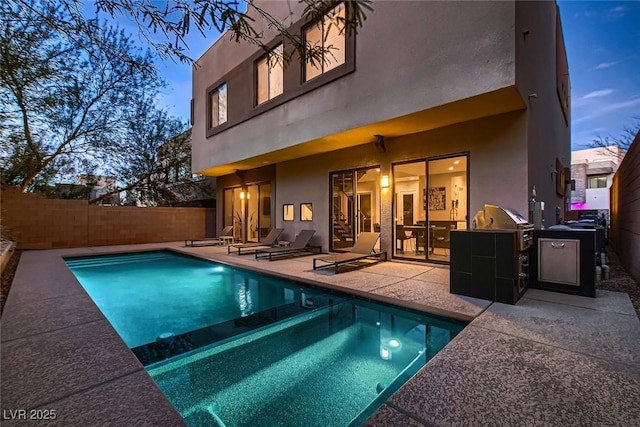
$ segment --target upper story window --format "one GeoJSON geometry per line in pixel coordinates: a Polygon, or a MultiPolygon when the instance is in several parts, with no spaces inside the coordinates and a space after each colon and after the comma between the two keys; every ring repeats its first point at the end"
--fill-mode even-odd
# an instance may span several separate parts
{"type": "Polygon", "coordinates": [[[305,65],[305,70],[304,81],[308,81],[341,65],[345,63],[346,30],[344,30],[345,14],[345,6],[341,3],[332,9],[320,20],[316,23],[308,27],[304,31],[304,37],[305,41],[314,47],[321,47],[324,51],[322,59],[316,58],[312,60],[308,59],[305,65]]]}
{"type": "Polygon", "coordinates": [[[209,113],[209,119],[208,128],[212,129],[226,122],[227,120],[227,85],[225,83],[209,93],[208,105],[209,113]]]}
{"type": "Polygon", "coordinates": [[[256,63],[257,83],[257,105],[261,104],[283,93],[283,45],[279,43],[270,53],[266,55],[256,63]]]}
{"type": "Polygon", "coordinates": [[[599,175],[597,176],[592,176],[588,177],[587,187],[588,189],[603,188],[607,188],[607,176],[605,175],[599,175]]]}

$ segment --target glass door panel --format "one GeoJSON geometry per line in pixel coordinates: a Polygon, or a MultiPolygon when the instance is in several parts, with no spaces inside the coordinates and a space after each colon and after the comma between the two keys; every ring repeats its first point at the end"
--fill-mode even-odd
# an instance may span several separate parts
{"type": "Polygon", "coordinates": [[[332,246],[331,250],[337,250],[352,247],[355,239],[355,224],[353,218],[355,210],[353,194],[354,182],[353,184],[354,174],[352,171],[334,173],[331,175],[332,191],[332,246]]]}
{"type": "Polygon", "coordinates": [[[224,224],[223,227],[229,226],[233,226],[233,232],[234,240],[242,240],[242,225],[244,216],[244,212],[242,203],[243,201],[241,197],[241,190],[240,186],[235,188],[229,188],[224,190],[224,216],[223,220],[224,224]]]}
{"type": "Polygon", "coordinates": [[[259,187],[259,220],[258,224],[259,230],[259,238],[261,242],[269,233],[272,227],[271,220],[271,184],[261,184],[259,187]]]}
{"type": "Polygon", "coordinates": [[[468,215],[467,208],[467,189],[468,185],[467,162],[467,156],[452,157],[432,160],[428,160],[428,189],[427,193],[429,238],[429,244],[428,259],[432,261],[450,262],[450,230],[466,228],[468,215]]]}
{"type": "Polygon", "coordinates": [[[230,188],[224,189],[224,205],[223,226],[233,226],[233,231],[234,239],[240,241],[259,242],[268,234],[271,229],[272,224],[271,215],[271,185],[267,183],[265,184],[258,184],[248,185],[244,190],[240,187],[230,188]]]}
{"type": "Polygon", "coordinates": [[[426,241],[425,237],[426,231],[426,210],[424,202],[424,197],[426,185],[426,162],[422,160],[393,166],[394,187],[395,191],[394,204],[394,229],[395,235],[394,256],[398,257],[421,260],[425,260],[426,241]]]}
{"type": "Polygon", "coordinates": [[[248,242],[259,242],[259,208],[260,204],[259,189],[259,185],[247,185],[246,204],[246,222],[247,226],[246,233],[248,242]]]}
{"type": "Polygon", "coordinates": [[[359,191],[358,196],[358,208],[359,212],[358,219],[358,228],[359,232],[373,232],[372,223],[372,197],[371,193],[364,192],[360,193],[359,191]]]}
{"type": "Polygon", "coordinates": [[[229,226],[234,226],[234,188],[229,188],[224,190],[223,201],[224,210],[223,221],[223,228],[229,226]]]}
{"type": "Polygon", "coordinates": [[[332,238],[330,250],[334,251],[344,250],[353,246],[360,232],[380,232],[380,168],[363,168],[361,169],[331,173],[330,179],[332,187],[331,206],[332,217],[331,228],[332,238]]]}

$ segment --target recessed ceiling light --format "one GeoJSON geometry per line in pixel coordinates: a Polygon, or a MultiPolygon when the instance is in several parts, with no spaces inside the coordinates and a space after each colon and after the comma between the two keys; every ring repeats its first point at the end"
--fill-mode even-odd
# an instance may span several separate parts
{"type": "Polygon", "coordinates": [[[455,167],[451,166],[447,169],[451,171],[455,169],[453,168],[455,167]]]}
{"type": "Polygon", "coordinates": [[[460,160],[455,160],[454,163],[456,165],[460,163],[460,160]]]}

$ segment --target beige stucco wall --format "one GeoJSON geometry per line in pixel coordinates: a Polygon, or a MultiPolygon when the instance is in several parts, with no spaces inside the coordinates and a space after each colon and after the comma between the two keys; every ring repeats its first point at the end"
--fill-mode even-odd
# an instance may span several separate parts
{"type": "MultiPolygon", "coordinates": [[[[206,116],[205,89],[255,50],[222,39],[197,61],[199,66],[193,73],[194,122],[193,129],[193,170],[197,171],[251,157],[350,129],[420,111],[502,88],[515,85],[515,43],[513,33],[515,22],[515,6],[513,2],[400,2],[376,1],[356,39],[356,71],[350,74],[207,139],[205,135],[206,116]]],[[[293,2],[276,3],[280,9],[293,2]]],[[[234,93],[228,93],[230,100],[234,93]]]]}
{"type": "Polygon", "coordinates": [[[203,208],[183,208],[161,207],[146,208],[115,206],[89,206],[85,200],[65,200],[47,199],[35,193],[23,193],[18,190],[2,187],[1,210],[2,225],[8,227],[19,249],[44,249],[165,242],[204,237],[208,224],[210,229],[215,229],[215,209],[203,208]]]}
{"type": "MultiPolygon", "coordinates": [[[[556,3],[549,1],[534,2],[522,1],[516,3],[517,24],[514,33],[516,45],[516,77],[517,85],[522,97],[527,103],[527,133],[528,179],[527,194],[531,197],[535,185],[538,201],[545,201],[545,226],[556,225],[556,208],[560,208],[560,217],[564,217],[564,212],[567,207],[565,201],[569,202],[570,194],[566,193],[566,198],[556,193],[556,174],[551,172],[556,170],[556,158],[560,159],[565,167],[570,167],[571,159],[570,144],[571,140],[570,127],[570,114],[565,122],[557,91],[556,78],[556,3]]],[[[527,210],[520,213],[526,216],[527,210]]]]}
{"type": "MultiPolygon", "coordinates": [[[[487,203],[513,208],[526,216],[528,207],[527,194],[527,181],[526,118],[524,112],[515,112],[489,118],[472,121],[427,132],[386,140],[387,151],[383,154],[375,148],[374,144],[369,144],[281,163],[276,166],[276,226],[285,228],[285,238],[291,238],[302,229],[316,229],[316,234],[312,242],[323,245],[323,250],[328,250],[330,235],[330,191],[329,172],[361,167],[380,166],[382,174],[391,175],[391,163],[447,154],[468,152],[470,159],[469,173],[470,187],[469,213],[470,218],[487,203]],[[313,202],[313,222],[299,222],[298,210],[300,203],[313,202]],[[282,222],[282,206],[285,202],[295,204],[296,220],[292,222],[282,222]]],[[[391,188],[380,191],[382,249],[389,251],[392,247],[391,239],[393,226],[392,204],[393,194],[391,188]]]]}

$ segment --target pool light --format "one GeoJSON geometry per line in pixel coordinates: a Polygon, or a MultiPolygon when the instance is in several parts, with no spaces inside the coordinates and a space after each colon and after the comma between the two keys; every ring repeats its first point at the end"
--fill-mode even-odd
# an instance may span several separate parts
{"type": "Polygon", "coordinates": [[[388,341],[388,346],[392,349],[396,349],[400,347],[400,343],[399,340],[393,338],[388,341]]]}
{"type": "Polygon", "coordinates": [[[380,351],[380,357],[384,360],[390,360],[391,358],[391,353],[389,349],[384,346],[381,346],[380,351]]]}

